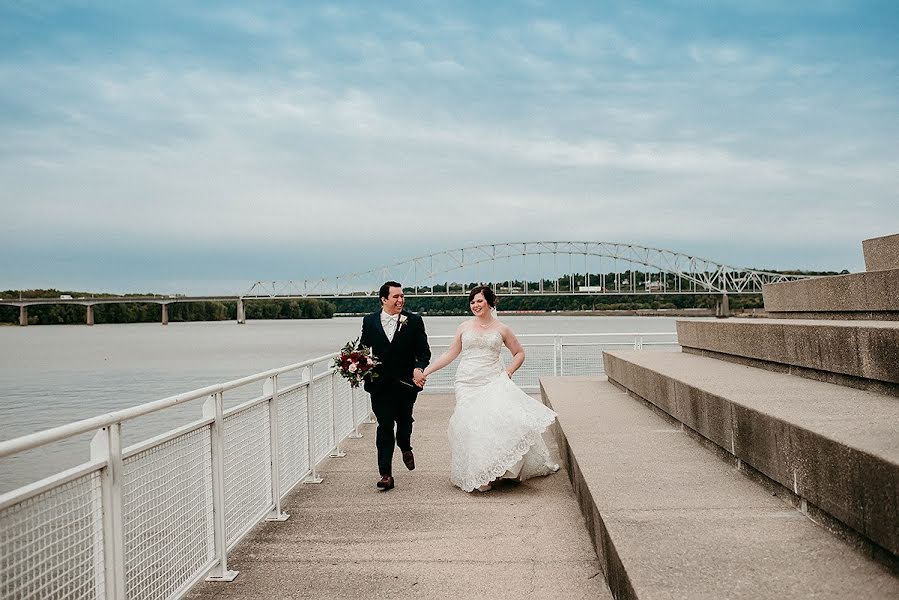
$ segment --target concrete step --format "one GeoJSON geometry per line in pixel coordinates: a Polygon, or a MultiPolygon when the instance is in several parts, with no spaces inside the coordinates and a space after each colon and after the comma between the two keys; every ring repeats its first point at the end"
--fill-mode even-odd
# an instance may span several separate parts
{"type": "Polygon", "coordinates": [[[677,320],[678,343],[687,352],[700,354],[809,378],[899,396],[899,321],[857,321],[770,319],[736,319],[714,321],[693,319],[677,320]]]}
{"type": "Polygon", "coordinates": [[[894,269],[899,269],[899,234],[895,234],[876,238],[869,239],[862,242],[866,271],[872,271],[894,269]]]}
{"type": "Polygon", "coordinates": [[[604,365],[608,379],[649,402],[794,495],[798,504],[808,509],[809,513],[858,536],[858,542],[870,546],[871,551],[899,571],[899,493],[899,404],[895,397],[815,381],[681,352],[605,352],[604,365]]]}
{"type": "Polygon", "coordinates": [[[812,598],[899,598],[899,581],[886,568],[846,544],[708,449],[678,423],[628,396],[601,378],[541,378],[543,398],[558,414],[558,444],[614,597],[621,599],[689,598],[694,600],[812,598]]]}
{"type": "Polygon", "coordinates": [[[782,318],[847,319],[880,320],[899,320],[899,269],[885,270],[815,278],[763,285],[763,298],[766,311],[773,317],[782,318]]]}

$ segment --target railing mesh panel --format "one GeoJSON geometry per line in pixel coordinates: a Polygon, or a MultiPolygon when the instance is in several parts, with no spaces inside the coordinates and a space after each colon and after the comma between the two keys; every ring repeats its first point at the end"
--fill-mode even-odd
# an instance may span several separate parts
{"type": "Polygon", "coordinates": [[[129,457],[124,462],[124,530],[126,590],[128,600],[166,598],[194,576],[214,555],[211,501],[211,452],[210,429],[208,425],[129,457]]]}
{"type": "Polygon", "coordinates": [[[269,414],[269,403],[264,402],[224,417],[225,470],[225,517],[227,531],[226,540],[229,545],[237,539],[250,527],[254,525],[261,511],[272,504],[271,483],[271,464],[269,414]]]}
{"type": "MultiPolygon", "coordinates": [[[[352,390],[349,384],[341,378],[338,379],[335,387],[337,394],[335,401],[335,427],[337,440],[341,440],[351,433],[356,424],[353,421],[353,407],[352,390]]],[[[337,375],[332,376],[337,378],[337,375]]]]}
{"type": "Polygon", "coordinates": [[[370,398],[367,392],[360,386],[359,388],[352,389],[353,398],[356,408],[356,420],[357,422],[354,426],[364,421],[371,414],[370,398]]]}
{"type": "Polygon", "coordinates": [[[313,419],[313,464],[317,463],[328,455],[334,445],[332,441],[331,409],[332,386],[330,377],[323,377],[313,383],[312,415],[313,419]]]}
{"type": "MultiPolygon", "coordinates": [[[[439,371],[429,376],[425,389],[429,391],[433,391],[437,390],[444,391],[452,391],[456,372],[457,365],[459,361],[457,359],[439,371]]],[[[430,345],[432,357],[439,357],[449,348],[447,343],[442,345],[430,345]]]]}
{"type": "Polygon", "coordinates": [[[4,509],[0,515],[0,598],[20,600],[45,600],[49,599],[70,600],[104,598],[102,520],[100,475],[98,470],[4,509]]]}
{"type": "MultiPolygon", "coordinates": [[[[530,391],[539,390],[539,377],[554,375],[553,363],[554,359],[554,348],[551,343],[542,345],[525,345],[526,358],[524,363],[514,374],[513,381],[519,386],[530,391]]],[[[503,346],[502,359],[504,364],[508,365],[512,359],[511,353],[503,346]]]]}
{"type": "Polygon", "coordinates": [[[287,493],[304,475],[309,469],[307,438],[307,388],[303,386],[289,391],[279,396],[279,425],[281,440],[279,455],[281,495],[287,493]]]}
{"type": "Polygon", "coordinates": [[[602,354],[605,350],[633,348],[633,344],[626,345],[602,344],[589,345],[585,344],[582,345],[564,345],[561,350],[561,376],[589,376],[604,374],[602,354]]]}
{"type": "MultiPolygon", "coordinates": [[[[540,344],[524,345],[526,356],[525,362],[513,377],[513,381],[522,388],[533,390],[539,388],[539,377],[553,374],[553,344],[540,344]]],[[[436,373],[429,376],[425,391],[434,392],[452,392],[458,362],[458,358],[449,365],[436,373]]],[[[447,345],[436,345],[431,347],[433,356],[439,356],[447,349],[447,345]]],[[[501,353],[503,363],[507,365],[511,362],[512,357],[510,352],[504,347],[501,353]]]]}

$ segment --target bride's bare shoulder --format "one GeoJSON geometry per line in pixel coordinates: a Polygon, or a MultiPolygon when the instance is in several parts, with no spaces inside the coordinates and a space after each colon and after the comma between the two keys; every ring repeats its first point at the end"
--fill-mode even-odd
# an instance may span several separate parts
{"type": "Polygon", "coordinates": [[[457,328],[456,335],[460,335],[467,330],[471,330],[472,326],[472,320],[466,320],[461,323],[457,328]]]}
{"type": "Polygon", "coordinates": [[[499,331],[504,339],[508,337],[508,336],[515,337],[515,333],[509,326],[502,322],[498,322],[498,326],[497,327],[499,331]]]}

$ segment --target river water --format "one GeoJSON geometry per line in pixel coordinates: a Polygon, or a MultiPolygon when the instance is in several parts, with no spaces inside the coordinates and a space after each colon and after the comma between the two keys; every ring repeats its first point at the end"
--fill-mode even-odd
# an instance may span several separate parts
{"type": "MultiPolygon", "coordinates": [[[[132,324],[0,327],[0,441],[53,427],[334,352],[360,334],[361,318],[344,317],[325,320],[252,320],[241,326],[232,321],[160,324],[132,324]]],[[[617,317],[549,315],[500,317],[519,334],[542,333],[620,333],[675,332],[675,319],[666,317],[617,317]]],[[[90,435],[84,435],[0,460],[0,493],[88,460],[90,435]]],[[[201,400],[125,423],[122,430],[126,445],[200,417],[201,400]]],[[[429,335],[451,335],[465,317],[425,317],[429,335]]],[[[256,386],[252,393],[258,395],[262,386],[256,386]]],[[[233,397],[232,405],[243,398],[233,397]]]]}

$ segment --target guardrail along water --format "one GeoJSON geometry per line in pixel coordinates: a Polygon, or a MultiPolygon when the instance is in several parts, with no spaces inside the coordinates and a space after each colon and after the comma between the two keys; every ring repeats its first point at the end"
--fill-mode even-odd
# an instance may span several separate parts
{"type": "MultiPolygon", "coordinates": [[[[201,578],[229,581],[238,575],[228,568],[228,553],[258,522],[287,520],[280,501],[300,483],[318,483],[317,466],[328,457],[342,457],[341,441],[359,435],[358,427],[371,416],[368,396],[360,389],[354,389],[329,366],[336,354],[331,354],[17,438],[0,443],[0,460],[87,432],[95,432],[90,445],[90,460],[0,496],[0,597],[7,599],[83,598],[132,599],[180,598],[201,578]],[[122,447],[122,424],[175,405],[204,400],[199,418],[129,447],[122,447]],[[261,394],[225,411],[225,396],[261,383],[261,394]]],[[[528,358],[514,378],[524,390],[537,391],[541,375],[596,375],[602,372],[602,350],[617,348],[647,349],[677,346],[674,333],[612,334],[532,334],[519,336],[528,358]]],[[[455,364],[430,377],[427,392],[451,391],[455,364]]],[[[430,336],[432,351],[436,357],[447,347],[452,336],[430,336]]]]}

